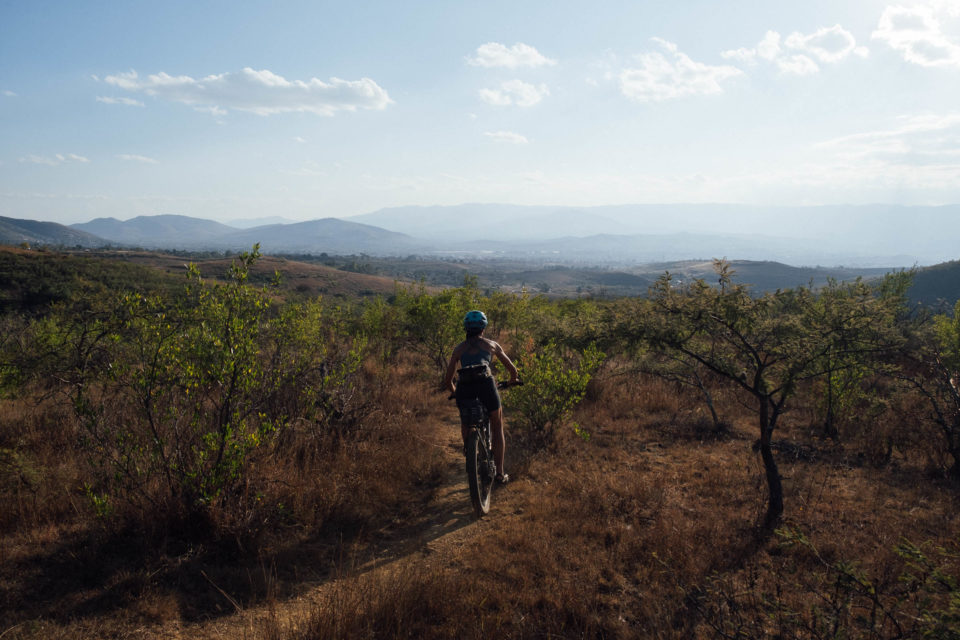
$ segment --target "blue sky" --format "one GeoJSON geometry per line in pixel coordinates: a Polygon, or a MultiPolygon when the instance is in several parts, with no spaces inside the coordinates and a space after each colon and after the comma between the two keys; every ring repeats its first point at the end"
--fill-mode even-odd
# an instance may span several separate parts
{"type": "Polygon", "coordinates": [[[72,223],[91,219],[172,213],[222,220],[280,216],[293,220],[355,215],[390,206],[490,202],[580,206],[635,203],[718,202],[760,204],[960,203],[960,1],[692,1],[354,2],[185,2],[0,0],[0,215],[72,223]]]}

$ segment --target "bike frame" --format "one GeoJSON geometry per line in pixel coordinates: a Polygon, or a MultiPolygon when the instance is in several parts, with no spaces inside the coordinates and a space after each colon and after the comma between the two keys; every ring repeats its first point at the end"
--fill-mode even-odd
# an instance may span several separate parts
{"type": "MultiPolygon", "coordinates": [[[[491,428],[488,411],[478,398],[472,398],[459,407],[461,422],[467,429],[467,435],[465,446],[467,479],[471,499],[477,518],[481,517],[487,513],[489,509],[492,490],[497,470],[493,457],[491,428]]],[[[498,389],[504,389],[511,385],[507,383],[498,383],[498,389]]]]}

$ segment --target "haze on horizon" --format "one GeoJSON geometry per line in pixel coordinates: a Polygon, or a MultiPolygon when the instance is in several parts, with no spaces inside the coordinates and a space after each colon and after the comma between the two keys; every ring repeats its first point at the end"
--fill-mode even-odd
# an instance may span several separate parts
{"type": "Polygon", "coordinates": [[[65,223],[172,213],[222,221],[275,216],[297,220],[359,215],[385,207],[492,202],[528,205],[587,206],[636,203],[736,203],[754,205],[881,204],[932,205],[960,203],[960,4],[954,0],[776,3],[697,0],[657,5],[619,0],[596,5],[567,1],[514,3],[368,2],[147,3],[112,0],[95,4],[40,0],[0,5],[0,215],[65,223]]]}

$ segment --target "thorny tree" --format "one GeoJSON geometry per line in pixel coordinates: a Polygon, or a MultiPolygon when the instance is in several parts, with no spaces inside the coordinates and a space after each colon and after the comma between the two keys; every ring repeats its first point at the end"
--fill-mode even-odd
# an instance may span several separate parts
{"type": "Polygon", "coordinates": [[[700,364],[748,394],[756,404],[759,438],[755,446],[762,456],[769,493],[765,524],[769,528],[777,523],[783,512],[783,488],[772,446],[772,434],[798,384],[844,366],[850,366],[897,347],[897,336],[892,330],[893,318],[902,301],[903,284],[880,289],[875,295],[839,297],[849,305],[849,318],[872,317],[872,322],[840,322],[841,331],[825,325],[817,311],[818,294],[805,287],[752,296],[745,285],[733,283],[729,265],[719,260],[715,264],[719,285],[712,286],[701,279],[676,287],[667,273],[651,288],[649,310],[640,318],[633,334],[655,348],[674,353],[700,364]]]}

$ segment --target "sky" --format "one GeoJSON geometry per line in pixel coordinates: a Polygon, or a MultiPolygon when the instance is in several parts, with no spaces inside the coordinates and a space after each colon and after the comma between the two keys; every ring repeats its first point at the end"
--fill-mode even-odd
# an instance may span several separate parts
{"type": "Polygon", "coordinates": [[[758,205],[881,204],[935,205],[960,203],[960,0],[804,0],[676,0],[672,2],[614,0],[356,1],[274,1],[0,0],[0,216],[74,223],[101,217],[178,214],[223,221],[279,216],[291,220],[352,216],[391,206],[490,203],[582,206],[645,203],[738,203],[758,205]]]}

